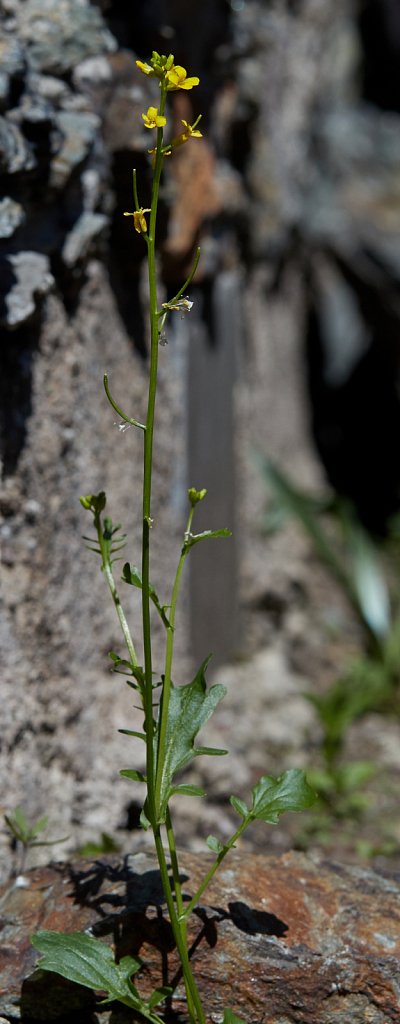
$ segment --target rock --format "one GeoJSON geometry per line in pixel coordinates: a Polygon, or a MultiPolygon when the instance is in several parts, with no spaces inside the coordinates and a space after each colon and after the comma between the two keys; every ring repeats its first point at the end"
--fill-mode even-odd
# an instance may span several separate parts
{"type": "Polygon", "coordinates": [[[18,7],[19,37],[26,46],[29,63],[34,70],[45,72],[55,75],[64,75],[71,71],[80,61],[91,55],[114,50],[116,46],[115,41],[105,26],[100,13],[93,5],[75,0],[29,0],[18,7]]]}
{"type": "Polygon", "coordinates": [[[13,175],[23,170],[28,171],[35,167],[35,160],[28,142],[24,138],[18,126],[12,123],[4,117],[0,117],[0,173],[13,175]]]}
{"type": "MultiPolygon", "coordinates": [[[[192,964],[209,1019],[216,1019],[227,1005],[250,1024],[305,1024],[391,1024],[399,1020],[400,886],[398,876],[380,876],[373,871],[310,859],[296,852],[277,858],[233,855],[215,876],[190,927],[190,939],[197,942],[192,964]]],[[[29,888],[2,888],[2,947],[0,953],[0,1014],[57,1020],[62,1014],[66,1024],[81,1003],[92,1011],[95,1004],[89,993],[46,973],[44,980],[34,972],[37,956],[29,942],[29,935],[39,928],[69,931],[88,929],[109,943],[118,935],[118,955],[139,954],[146,964],[140,984],[146,993],[161,981],[161,968],[173,978],[177,964],[170,928],[161,911],[163,903],[155,861],[152,856],[141,851],[122,864],[116,858],[51,865],[28,873],[29,888]]],[[[182,858],[183,891],[192,894],[209,865],[209,858],[185,854],[182,858]]],[[[174,1011],[186,1014],[181,984],[173,1000],[174,1011]]]]}
{"type": "Polygon", "coordinates": [[[25,216],[23,207],[9,196],[5,196],[0,202],[0,238],[7,238],[12,236],[24,220],[25,216]]]}
{"type": "Polygon", "coordinates": [[[32,316],[36,308],[37,298],[47,294],[54,284],[54,280],[50,272],[49,260],[46,255],[40,253],[25,251],[2,258],[2,279],[10,279],[11,286],[3,301],[5,309],[0,318],[0,323],[4,324],[10,328],[18,327],[32,316]]]}

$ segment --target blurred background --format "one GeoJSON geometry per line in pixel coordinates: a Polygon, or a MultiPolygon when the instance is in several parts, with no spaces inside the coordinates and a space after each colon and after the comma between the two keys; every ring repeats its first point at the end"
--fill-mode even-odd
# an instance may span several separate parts
{"type": "MultiPolygon", "coordinates": [[[[179,801],[179,839],[190,848],[203,848],[207,832],[232,830],[226,799],[232,791],[245,798],[260,774],[305,766],[321,795],[315,814],[269,831],[257,827],[245,842],[259,850],[323,847],[337,856],[383,864],[399,862],[400,491],[399,437],[400,223],[400,8],[396,0],[137,0],[134,6],[117,0],[2,0],[0,36],[0,452],[1,620],[3,729],[0,749],[1,811],[8,813],[19,804],[32,819],[47,812],[53,833],[71,835],[56,856],[86,847],[131,849],[147,841],[138,827],[141,789],[118,778],[119,767],[141,767],[142,751],[116,731],[141,722],[122,679],[110,675],[107,653],[122,646],[96,561],[80,540],[88,528],[78,495],[106,489],[110,514],[128,533],[126,559],[140,562],[142,439],[131,430],[121,433],[101,389],[104,371],[117,402],[138,420],[144,417],[148,344],[145,247],[123,212],[132,209],[132,168],[137,167],[140,202],[148,207],[151,171],[141,113],[157,101],[157,85],[134,65],[157,48],[201,78],[198,90],[171,94],[173,131],[202,113],[202,135],[166,161],[159,220],[159,282],[163,297],[173,296],[188,274],[197,244],[202,248],[190,317],[170,319],[160,361],[154,488],[153,580],[166,603],[182,537],[188,485],[210,490],[198,514],[198,527],[231,527],[233,538],[195,547],[177,629],[175,680],[183,683],[211,651],[209,678],[227,683],[228,697],[206,734],[210,743],[229,746],[234,757],[193,768],[193,780],[208,787],[209,801],[179,801]]],[[[138,594],[124,597],[135,629],[141,628],[138,594]]],[[[162,659],[162,627],[155,624],[155,659],[162,659]]],[[[10,856],[7,830],[1,840],[10,856]]]]}

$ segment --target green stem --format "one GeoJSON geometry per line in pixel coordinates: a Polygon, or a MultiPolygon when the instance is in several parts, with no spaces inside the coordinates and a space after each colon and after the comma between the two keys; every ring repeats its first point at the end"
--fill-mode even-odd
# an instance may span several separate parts
{"type": "Polygon", "coordinates": [[[122,631],[133,668],[139,665],[138,659],[129,628],[121,603],[114,579],[109,554],[107,541],[104,539],[100,516],[99,514],[94,517],[94,523],[97,533],[102,559],[102,569],[106,578],[122,631]]]}
{"type": "MultiPolygon", "coordinates": [[[[159,128],[157,132],[157,142],[150,215],[149,231],[147,239],[151,342],[149,385],[146,427],[144,435],[143,515],[142,540],[142,611],[145,679],[144,701],[146,744],[146,762],[149,817],[154,829],[156,821],[154,793],[154,735],[151,636],[149,567],[150,561],[151,495],[154,421],[157,385],[158,345],[157,285],[156,278],[155,245],[155,236],[159,188],[163,157],[162,152],[163,129],[159,128]]],[[[166,91],[161,89],[160,115],[165,108],[166,91]]]]}
{"type": "MultiPolygon", "coordinates": [[[[151,497],[154,419],[156,398],[159,339],[159,316],[158,312],[155,249],[155,237],[159,188],[163,159],[162,147],[163,128],[157,130],[157,140],[148,235],[145,240],[148,248],[148,267],[151,343],[148,402],[144,443],[142,560],[142,609],[145,681],[144,696],[148,817],[151,822],[163,889],[167,904],[172,929],[182,968],[187,996],[189,1016],[193,1024],[205,1024],[205,1018],[196,984],[190,966],[186,937],[186,922],[179,923],[178,914],[182,916],[183,908],[175,846],[170,819],[168,829],[168,840],[172,846],[173,871],[176,907],[170,881],[157,815],[157,804],[154,774],[154,735],[150,601],[150,583],[149,579],[150,561],[151,497]]],[[[168,710],[173,646],[173,625],[180,578],[184,561],[183,548],[175,580],[171,605],[170,625],[167,638],[166,661],[167,692],[164,681],[162,705],[168,710]]],[[[167,88],[161,87],[160,116],[164,115],[167,88]]],[[[165,740],[166,721],[161,740],[161,767],[165,740]]],[[[135,204],[138,203],[135,177],[134,179],[135,204]]],[[[158,793],[160,793],[161,777],[159,770],[158,793]]],[[[189,530],[192,523],[189,516],[189,530]]]]}
{"type": "Polygon", "coordinates": [[[188,1001],[188,1009],[193,1024],[206,1024],[205,1017],[196,983],[191,970],[186,940],[182,931],[175,906],[169,877],[167,864],[159,827],[154,828],[154,837],[161,877],[163,891],[166,899],[171,925],[182,968],[186,991],[190,994],[190,1006],[188,1001]]]}
{"type": "MultiPolygon", "coordinates": [[[[167,808],[166,819],[166,828],[171,862],[171,866],[175,896],[175,901],[177,913],[177,918],[183,941],[187,949],[187,919],[183,918],[184,908],[180,880],[178,859],[173,828],[169,808],[167,808]]],[[[195,1010],[190,989],[184,977],[189,1014],[195,1018],[195,1010]]]]}
{"type": "MultiPolygon", "coordinates": [[[[160,707],[156,781],[155,788],[155,803],[158,814],[159,812],[163,770],[165,757],[165,749],[171,687],[171,677],[173,656],[176,608],[181,578],[184,565],[189,550],[184,543],[181,550],[172,591],[169,613],[169,625],[167,631],[165,665],[163,688],[160,707]]],[[[191,507],[186,527],[185,535],[190,534],[194,511],[194,507],[191,507]]]]}
{"type": "Polygon", "coordinates": [[[248,817],[243,820],[241,824],[228,842],[223,848],[217,856],[211,867],[181,916],[180,920],[186,920],[197,905],[203,893],[220,865],[228,853],[234,846],[239,837],[252,821],[252,817],[248,817]]]}

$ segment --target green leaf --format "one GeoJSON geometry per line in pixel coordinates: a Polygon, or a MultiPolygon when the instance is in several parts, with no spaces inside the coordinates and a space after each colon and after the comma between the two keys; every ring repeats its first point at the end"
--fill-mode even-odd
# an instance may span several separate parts
{"type": "Polygon", "coordinates": [[[207,794],[204,789],[195,785],[189,784],[178,784],[178,785],[171,787],[170,794],[171,796],[175,794],[180,794],[203,797],[207,794]]]}
{"type": "Polygon", "coordinates": [[[124,770],[120,770],[119,774],[123,777],[139,782],[146,782],[146,777],[141,771],[135,770],[126,769],[124,770]]]}
{"type": "Polygon", "coordinates": [[[192,535],[193,534],[188,535],[183,546],[186,551],[199,542],[208,539],[212,539],[222,537],[229,537],[233,534],[229,529],[223,528],[224,529],[212,530],[207,530],[200,533],[192,535]]]}
{"type": "MultiPolygon", "coordinates": [[[[176,772],[180,771],[195,757],[203,753],[216,753],[212,748],[196,748],[193,743],[199,731],[209,718],[226,693],[225,687],[216,684],[208,690],[205,681],[205,670],[210,659],[208,657],[201,666],[193,681],[185,686],[177,687],[171,684],[169,711],[165,743],[165,757],[162,770],[160,794],[160,822],[165,821],[167,805],[173,786],[173,778],[176,772]]],[[[155,739],[157,745],[159,726],[158,722],[155,739]]]]}
{"type": "Polygon", "coordinates": [[[223,851],[224,847],[220,840],[216,837],[212,835],[209,835],[206,840],[206,843],[210,850],[218,855],[220,853],[223,851]]]}
{"type": "Polygon", "coordinates": [[[101,990],[107,992],[107,1002],[116,999],[133,1008],[137,1008],[142,1005],[142,1001],[130,979],[141,967],[140,961],[131,957],[125,957],[116,965],[112,949],[104,943],[89,935],[76,932],[69,934],[42,930],[31,936],[32,945],[43,954],[38,964],[41,969],[54,972],[71,981],[97,991],[101,990]]]}
{"type": "Polygon", "coordinates": [[[249,809],[244,801],[234,796],[230,796],[230,802],[232,806],[235,810],[243,819],[247,817],[249,813],[249,809]]]}
{"type": "Polygon", "coordinates": [[[316,801],[316,795],[307,782],[304,772],[298,769],[290,769],[277,778],[269,776],[263,776],[252,790],[253,802],[250,813],[253,818],[273,824],[277,823],[281,814],[288,811],[301,811],[311,806],[316,801]]]}
{"type": "Polygon", "coordinates": [[[223,1024],[246,1024],[243,1018],[239,1018],[231,1009],[224,1008],[223,1024]]]}
{"type": "MultiPolygon", "coordinates": [[[[142,577],[139,569],[135,566],[131,567],[129,562],[126,562],[123,567],[123,573],[122,577],[123,581],[140,589],[142,589],[142,577]]],[[[165,627],[170,629],[170,623],[166,615],[166,609],[169,607],[161,604],[155,589],[150,583],[149,588],[149,595],[161,618],[165,627]]]]}

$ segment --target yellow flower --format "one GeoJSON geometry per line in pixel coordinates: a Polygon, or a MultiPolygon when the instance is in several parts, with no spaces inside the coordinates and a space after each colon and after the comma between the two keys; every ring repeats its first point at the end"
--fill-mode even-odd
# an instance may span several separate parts
{"type": "Polygon", "coordinates": [[[145,213],[150,212],[149,208],[141,208],[133,212],[124,212],[124,216],[132,216],[134,221],[134,226],[135,230],[139,233],[147,233],[147,224],[145,216],[144,217],[145,213]]]}
{"type": "Polygon", "coordinates": [[[188,141],[192,138],[202,138],[202,134],[196,127],[200,119],[200,116],[193,125],[188,124],[188,122],[182,119],[182,123],[184,126],[184,131],[172,140],[171,145],[174,148],[178,146],[182,145],[188,141]]]}
{"type": "Polygon", "coordinates": [[[173,65],[170,69],[166,71],[165,76],[168,90],[186,89],[187,90],[191,89],[199,84],[199,78],[195,77],[187,78],[187,72],[184,67],[177,65],[173,65]]]}
{"type": "Polygon", "coordinates": [[[166,124],[166,118],[159,115],[158,108],[152,106],[148,108],[148,109],[146,114],[142,114],[142,118],[144,122],[144,126],[150,129],[162,127],[166,124]]]}

